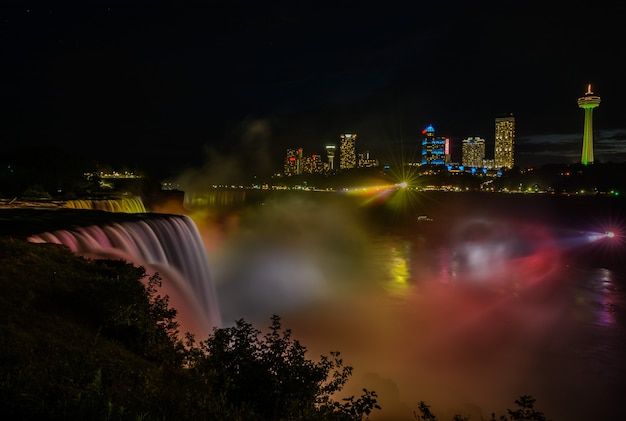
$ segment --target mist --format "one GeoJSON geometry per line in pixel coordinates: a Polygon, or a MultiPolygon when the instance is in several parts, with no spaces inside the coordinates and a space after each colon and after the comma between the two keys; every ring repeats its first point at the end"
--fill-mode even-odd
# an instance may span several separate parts
{"type": "MultiPolygon", "coordinates": [[[[201,233],[206,248],[218,298],[222,323],[228,327],[241,317],[262,331],[269,327],[271,315],[280,315],[283,327],[306,347],[311,360],[336,350],[355,371],[338,398],[361,395],[363,388],[376,391],[382,410],[371,414],[372,421],[413,420],[419,401],[427,402],[439,419],[450,419],[456,414],[478,419],[506,413],[521,395],[533,395],[537,408],[552,419],[582,420],[597,415],[608,415],[618,398],[614,381],[607,385],[604,380],[617,369],[623,371],[622,363],[598,348],[588,349],[587,344],[597,335],[595,322],[607,316],[583,284],[618,282],[600,269],[580,270],[565,256],[572,249],[588,243],[588,236],[577,229],[556,229],[555,221],[569,223],[575,219],[568,204],[562,209],[546,198],[526,205],[523,198],[470,199],[465,194],[424,197],[406,208],[431,215],[435,221],[415,224],[416,215],[408,216],[392,211],[377,214],[365,204],[368,200],[336,193],[267,191],[255,204],[240,206],[196,206],[186,198],[182,211],[190,215],[201,233]],[[584,395],[586,400],[571,399],[584,395]]],[[[187,172],[189,190],[184,196],[191,197],[206,190],[219,166],[207,165],[202,170],[187,172]],[[192,187],[191,180],[205,182],[192,187]]],[[[392,192],[380,206],[384,208],[395,203],[392,192]]]]}
{"type": "Polygon", "coordinates": [[[214,277],[223,324],[232,325],[240,317],[262,330],[268,327],[272,314],[280,316],[284,326],[306,347],[312,360],[336,350],[355,371],[340,397],[362,394],[362,388],[377,391],[382,410],[374,413],[371,420],[410,420],[420,400],[427,402],[439,417],[451,419],[454,414],[470,415],[474,419],[505,413],[521,395],[529,394],[537,399],[536,407],[555,419],[575,419],[569,398],[582,390],[601,401],[601,389],[593,389],[602,380],[587,379],[576,343],[587,331],[579,327],[580,320],[593,317],[593,307],[573,300],[569,285],[579,274],[570,269],[562,257],[564,246],[549,227],[486,214],[456,212],[456,217],[432,228],[439,239],[433,243],[431,233],[414,230],[403,236],[381,234],[358,201],[325,192],[269,195],[263,203],[220,216],[201,212],[192,215],[204,237],[214,277]],[[495,269],[484,271],[485,264],[495,269]]]}

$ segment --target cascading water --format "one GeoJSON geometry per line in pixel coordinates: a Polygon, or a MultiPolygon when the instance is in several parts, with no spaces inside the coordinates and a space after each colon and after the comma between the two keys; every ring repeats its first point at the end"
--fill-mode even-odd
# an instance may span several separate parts
{"type": "Polygon", "coordinates": [[[136,265],[144,267],[149,274],[158,273],[162,280],[160,293],[169,297],[171,306],[177,310],[177,319],[181,326],[181,333],[189,332],[204,340],[213,328],[221,326],[219,310],[206,252],[195,223],[188,216],[164,215],[138,221],[116,223],[108,225],[94,225],[75,228],[71,230],[60,230],[32,235],[27,239],[31,242],[64,244],[76,253],[89,258],[106,258],[123,259],[136,265]]]}
{"type": "Polygon", "coordinates": [[[91,200],[84,199],[78,200],[70,200],[64,203],[63,208],[79,209],[102,210],[110,212],[139,213],[145,213],[146,209],[140,197],[130,197],[129,198],[115,199],[91,200]]]}

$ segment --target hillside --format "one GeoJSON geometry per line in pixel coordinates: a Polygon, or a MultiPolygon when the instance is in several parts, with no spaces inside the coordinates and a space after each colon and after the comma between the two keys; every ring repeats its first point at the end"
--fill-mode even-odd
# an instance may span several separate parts
{"type": "Polygon", "coordinates": [[[178,325],[174,321],[176,311],[168,307],[168,298],[155,295],[158,278],[145,279],[145,270],[120,261],[104,260],[88,260],[75,255],[62,245],[34,244],[8,237],[0,237],[0,401],[4,420],[169,420],[268,420],[272,419],[360,420],[376,406],[375,393],[366,391],[359,399],[350,398],[341,404],[330,397],[340,390],[351,373],[351,367],[343,365],[338,352],[317,362],[305,358],[306,349],[291,337],[290,331],[281,329],[279,317],[274,316],[269,335],[259,340],[260,332],[241,319],[234,328],[217,329],[208,339],[198,342],[193,338],[179,339],[178,325]]]}
{"type": "Polygon", "coordinates": [[[171,408],[179,411],[170,393],[170,385],[179,381],[179,377],[166,366],[177,358],[175,346],[158,326],[150,313],[150,304],[142,283],[143,269],[121,262],[107,261],[89,261],[76,256],[63,246],[44,244],[33,244],[11,239],[0,239],[0,264],[3,269],[0,276],[0,329],[2,364],[0,384],[3,413],[8,419],[56,419],[105,417],[105,411],[111,411],[111,416],[171,408]]]}

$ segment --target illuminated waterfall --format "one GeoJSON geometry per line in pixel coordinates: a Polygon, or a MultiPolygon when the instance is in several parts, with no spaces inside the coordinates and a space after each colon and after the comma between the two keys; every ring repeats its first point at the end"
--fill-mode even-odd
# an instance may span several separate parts
{"type": "Polygon", "coordinates": [[[195,223],[188,216],[163,215],[139,221],[114,223],[109,225],[94,225],[50,232],[46,232],[30,236],[27,240],[37,243],[51,243],[62,244],[68,247],[74,252],[89,258],[123,259],[138,266],[144,267],[149,275],[158,272],[162,280],[160,294],[169,296],[171,307],[177,309],[177,320],[181,326],[181,333],[189,332],[204,340],[214,327],[220,327],[221,323],[215,290],[210,271],[206,252],[195,223]]]}
{"type": "Polygon", "coordinates": [[[110,212],[139,213],[145,213],[146,209],[140,197],[129,197],[131,198],[92,200],[69,200],[62,206],[66,208],[77,209],[102,210],[110,212]]]}

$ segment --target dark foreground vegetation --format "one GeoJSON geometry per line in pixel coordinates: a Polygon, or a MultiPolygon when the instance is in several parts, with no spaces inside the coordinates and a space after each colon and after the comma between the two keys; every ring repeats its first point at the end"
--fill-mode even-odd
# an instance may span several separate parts
{"type": "MultiPolygon", "coordinates": [[[[311,361],[306,357],[306,348],[291,336],[291,331],[282,328],[279,316],[274,316],[265,335],[241,319],[233,327],[216,329],[206,338],[195,338],[181,334],[175,321],[176,311],[168,306],[168,299],[158,295],[159,276],[147,277],[144,269],[121,261],[89,260],[75,255],[62,245],[32,244],[19,239],[0,238],[0,400],[3,420],[364,420],[379,409],[376,392],[364,389],[361,396],[337,397],[351,374],[352,368],[344,364],[338,351],[311,361]]],[[[546,420],[542,413],[534,410],[534,398],[523,395],[516,403],[519,408],[489,420],[546,420]]],[[[424,402],[419,402],[413,418],[433,421],[437,419],[424,402]]],[[[454,421],[468,420],[459,414],[454,421]]]]}

